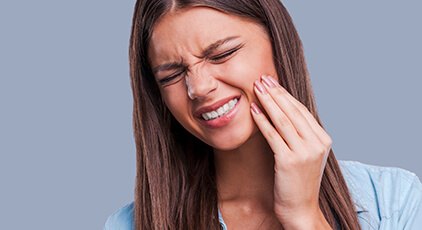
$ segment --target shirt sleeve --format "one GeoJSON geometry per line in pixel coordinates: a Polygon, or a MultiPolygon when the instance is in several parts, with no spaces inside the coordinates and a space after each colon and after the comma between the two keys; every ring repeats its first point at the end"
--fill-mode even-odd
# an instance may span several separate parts
{"type": "Polygon", "coordinates": [[[422,185],[418,177],[414,174],[412,185],[409,190],[407,194],[401,194],[406,196],[399,219],[399,226],[403,226],[399,229],[408,230],[420,230],[422,225],[422,185]]]}
{"type": "Polygon", "coordinates": [[[104,230],[133,230],[133,203],[132,203],[121,208],[109,216],[106,221],[104,226],[104,230]]]}
{"type": "Polygon", "coordinates": [[[132,230],[132,225],[130,221],[130,220],[123,216],[110,216],[107,220],[104,226],[104,230],[132,230]]]}

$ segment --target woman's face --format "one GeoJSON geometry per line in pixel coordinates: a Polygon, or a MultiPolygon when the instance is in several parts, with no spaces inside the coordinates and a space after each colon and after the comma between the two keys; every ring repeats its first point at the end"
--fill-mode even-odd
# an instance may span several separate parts
{"type": "Polygon", "coordinates": [[[170,13],[162,17],[154,27],[148,52],[151,66],[165,104],[182,126],[195,136],[214,148],[220,150],[232,150],[242,145],[253,135],[258,131],[250,112],[251,101],[260,104],[253,91],[253,83],[263,74],[277,77],[272,57],[272,50],[268,35],[263,28],[256,23],[233,15],[229,15],[207,7],[193,7],[179,11],[170,13]]]}

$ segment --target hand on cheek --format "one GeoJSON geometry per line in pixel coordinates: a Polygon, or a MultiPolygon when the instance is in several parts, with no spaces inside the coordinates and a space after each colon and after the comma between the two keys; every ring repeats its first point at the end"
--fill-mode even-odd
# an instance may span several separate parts
{"type": "Polygon", "coordinates": [[[332,141],[330,137],[315,119],[305,106],[297,100],[273,78],[268,76],[263,76],[254,83],[254,91],[262,107],[262,111],[255,103],[251,103],[251,110],[252,116],[257,126],[269,144],[274,154],[275,164],[274,197],[274,210],[280,222],[285,226],[299,226],[302,221],[306,219],[313,223],[320,221],[323,216],[318,204],[319,193],[322,176],[328,155],[331,148],[332,141]],[[262,112],[264,109],[267,115],[262,112]]]}

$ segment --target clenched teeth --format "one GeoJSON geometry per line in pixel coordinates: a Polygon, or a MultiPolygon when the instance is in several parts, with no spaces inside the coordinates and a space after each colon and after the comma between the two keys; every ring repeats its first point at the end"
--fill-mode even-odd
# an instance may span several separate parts
{"type": "Polygon", "coordinates": [[[238,99],[236,98],[229,101],[229,102],[220,107],[216,110],[210,112],[204,113],[201,115],[205,120],[209,120],[214,119],[223,115],[231,111],[238,101],[238,99]]]}

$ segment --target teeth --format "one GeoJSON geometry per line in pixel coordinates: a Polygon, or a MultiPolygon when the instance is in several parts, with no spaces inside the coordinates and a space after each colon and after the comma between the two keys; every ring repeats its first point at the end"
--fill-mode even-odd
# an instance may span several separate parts
{"type": "Polygon", "coordinates": [[[223,115],[227,113],[235,106],[238,101],[237,99],[232,99],[234,100],[231,100],[227,103],[217,109],[217,110],[205,113],[202,114],[202,116],[205,120],[209,120],[214,119],[223,115]]]}
{"type": "Polygon", "coordinates": [[[217,109],[217,112],[220,117],[225,111],[228,111],[226,110],[222,107],[221,107],[217,109]]]}

